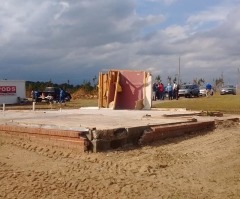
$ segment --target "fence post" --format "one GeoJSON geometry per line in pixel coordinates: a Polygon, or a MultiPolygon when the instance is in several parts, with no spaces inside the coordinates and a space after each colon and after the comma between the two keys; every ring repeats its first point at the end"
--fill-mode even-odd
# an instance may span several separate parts
{"type": "Polygon", "coordinates": [[[36,102],[33,102],[33,105],[32,110],[35,111],[35,106],[36,102]]]}

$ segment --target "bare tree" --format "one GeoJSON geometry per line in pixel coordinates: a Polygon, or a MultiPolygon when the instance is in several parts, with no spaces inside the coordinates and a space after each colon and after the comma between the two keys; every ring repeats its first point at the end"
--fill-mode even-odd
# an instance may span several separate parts
{"type": "Polygon", "coordinates": [[[95,88],[96,85],[96,81],[97,79],[96,75],[95,75],[92,80],[93,80],[93,84],[95,88]]]}
{"type": "Polygon", "coordinates": [[[224,84],[223,76],[222,76],[220,77],[215,80],[212,81],[215,83],[215,87],[218,91],[224,84]]]}
{"type": "Polygon", "coordinates": [[[206,81],[202,78],[199,79],[195,78],[194,80],[193,78],[193,83],[199,85],[197,86],[202,86],[205,82],[206,81]]]}
{"type": "Polygon", "coordinates": [[[193,78],[193,83],[196,84],[197,84],[198,80],[196,77],[194,80],[193,78]]]}
{"type": "Polygon", "coordinates": [[[200,78],[197,83],[199,86],[202,86],[205,82],[206,81],[202,78],[200,78]]]}
{"type": "Polygon", "coordinates": [[[171,79],[173,79],[169,76],[166,78],[168,79],[168,83],[171,83],[171,79]]]}
{"type": "Polygon", "coordinates": [[[175,76],[173,80],[173,82],[177,82],[177,77],[175,76]]]}
{"type": "Polygon", "coordinates": [[[159,75],[157,75],[155,79],[156,81],[160,82],[161,80],[161,76],[159,75]]]}

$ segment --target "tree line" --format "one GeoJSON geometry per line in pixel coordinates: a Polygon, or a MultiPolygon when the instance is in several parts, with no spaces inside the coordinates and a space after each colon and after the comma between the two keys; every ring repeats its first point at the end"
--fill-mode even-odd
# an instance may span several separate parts
{"type": "Polygon", "coordinates": [[[26,95],[29,96],[32,90],[40,91],[40,92],[45,90],[46,87],[57,87],[61,88],[66,91],[72,94],[73,93],[80,89],[82,89],[88,93],[91,93],[96,91],[97,90],[97,86],[94,80],[92,83],[89,81],[82,81],[84,82],[80,85],[75,85],[67,83],[62,83],[60,84],[54,83],[51,81],[44,82],[36,81],[37,82],[31,81],[26,81],[26,95]]]}
{"type": "MultiPolygon", "coordinates": [[[[184,82],[181,80],[179,80],[179,83],[177,77],[171,78],[173,77],[169,76],[167,78],[167,83],[171,83],[176,82],[180,84],[181,85],[189,84],[191,83],[199,85],[197,86],[202,86],[206,84],[207,83],[213,84],[211,85],[216,89],[214,90],[218,90],[224,85],[224,81],[223,76],[220,77],[212,80],[212,82],[206,82],[205,79],[201,78],[198,79],[198,78],[193,79],[192,82],[184,82]]],[[[155,79],[157,81],[161,82],[162,80],[160,75],[157,75],[155,79]]]]}

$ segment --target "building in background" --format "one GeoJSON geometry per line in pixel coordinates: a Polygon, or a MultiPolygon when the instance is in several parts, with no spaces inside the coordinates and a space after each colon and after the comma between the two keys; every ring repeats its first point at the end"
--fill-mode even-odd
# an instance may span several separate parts
{"type": "Polygon", "coordinates": [[[0,80],[0,104],[15,104],[21,102],[21,99],[25,99],[26,97],[25,81],[23,80],[0,80]]]}

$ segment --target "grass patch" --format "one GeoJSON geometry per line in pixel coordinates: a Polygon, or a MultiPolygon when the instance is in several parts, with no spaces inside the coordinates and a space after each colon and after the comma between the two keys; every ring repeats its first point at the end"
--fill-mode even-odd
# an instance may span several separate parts
{"type": "MultiPolygon", "coordinates": [[[[156,108],[185,108],[189,110],[215,111],[219,111],[224,113],[235,114],[240,114],[240,95],[219,95],[215,95],[210,97],[188,98],[183,97],[178,100],[171,100],[157,101],[160,103],[154,103],[153,107],[156,108]]],[[[77,109],[83,107],[97,107],[98,105],[98,99],[79,99],[75,100],[71,100],[70,102],[67,102],[65,106],[58,104],[58,103],[50,105],[49,103],[36,103],[36,110],[45,109],[60,109],[58,108],[67,109],[77,109]]],[[[6,110],[31,110],[32,108],[32,102],[22,105],[6,105],[6,110]]]]}
{"type": "MultiPolygon", "coordinates": [[[[70,102],[66,102],[66,103],[62,105],[58,103],[54,103],[50,104],[46,102],[37,102],[35,105],[35,109],[38,110],[44,110],[53,109],[53,110],[62,108],[63,109],[77,109],[83,107],[94,107],[98,106],[98,99],[79,99],[75,100],[71,100],[70,102]]],[[[31,101],[28,102],[24,104],[18,104],[6,105],[6,110],[32,110],[33,106],[31,101]]],[[[1,109],[3,108],[1,107],[0,107],[1,109]]]]}
{"type": "Polygon", "coordinates": [[[216,95],[209,97],[189,98],[181,98],[178,100],[170,100],[172,101],[167,100],[162,103],[161,102],[154,105],[153,107],[158,108],[185,108],[189,110],[193,110],[214,111],[219,111],[225,113],[236,114],[240,114],[240,95],[216,95]]]}
{"type": "Polygon", "coordinates": [[[98,99],[79,99],[75,100],[71,100],[71,101],[66,103],[66,108],[73,108],[88,107],[97,107],[98,105],[98,99]]]}

